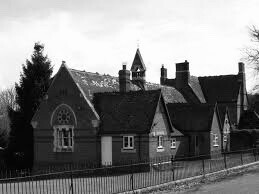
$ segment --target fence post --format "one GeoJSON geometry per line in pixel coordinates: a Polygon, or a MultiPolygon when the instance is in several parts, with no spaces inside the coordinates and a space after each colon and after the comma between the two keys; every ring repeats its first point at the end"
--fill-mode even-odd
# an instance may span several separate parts
{"type": "Polygon", "coordinates": [[[256,149],[254,148],[253,150],[255,162],[256,162],[256,149]]]}
{"type": "Polygon", "coordinates": [[[71,182],[70,187],[71,193],[74,194],[73,189],[73,173],[72,168],[72,164],[71,162],[70,169],[70,180],[71,182]]]}
{"type": "Polygon", "coordinates": [[[205,175],[205,161],[203,157],[202,162],[203,175],[205,175]]]}
{"type": "Polygon", "coordinates": [[[133,192],[134,190],[134,186],[133,173],[133,162],[131,160],[131,186],[133,192]]]}
{"type": "Polygon", "coordinates": [[[175,173],[174,160],[174,156],[172,155],[171,159],[172,169],[173,177],[173,181],[175,181],[175,173]]]}
{"type": "Polygon", "coordinates": [[[243,166],[243,161],[242,150],[241,153],[241,163],[243,166]]]}
{"type": "Polygon", "coordinates": [[[227,169],[226,157],[226,153],[223,153],[224,157],[225,170],[226,169],[227,169]]]}

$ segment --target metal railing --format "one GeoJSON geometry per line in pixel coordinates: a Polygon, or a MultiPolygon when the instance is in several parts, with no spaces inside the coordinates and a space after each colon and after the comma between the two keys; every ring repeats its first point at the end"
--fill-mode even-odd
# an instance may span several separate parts
{"type": "Polygon", "coordinates": [[[69,169],[58,172],[53,168],[52,170],[48,169],[45,173],[39,173],[28,170],[22,170],[2,171],[0,174],[0,193],[5,194],[14,194],[19,193],[24,194],[28,193],[51,194],[62,194],[99,193],[97,194],[115,193],[134,190],[146,187],[160,184],[209,173],[225,169],[258,161],[258,149],[252,149],[250,150],[244,150],[236,152],[213,155],[208,160],[208,156],[181,158],[174,159],[169,156],[165,157],[150,159],[147,163],[147,161],[122,165],[101,167],[101,168],[76,169],[72,166],[66,168],[71,168],[69,169]]]}

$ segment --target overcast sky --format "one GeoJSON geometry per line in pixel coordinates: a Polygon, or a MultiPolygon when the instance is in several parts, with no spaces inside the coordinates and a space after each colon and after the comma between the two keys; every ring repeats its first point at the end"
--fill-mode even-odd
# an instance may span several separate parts
{"type": "MultiPolygon", "coordinates": [[[[19,81],[21,67],[33,52],[33,46],[35,42],[39,41],[45,45],[45,52],[51,60],[56,72],[64,59],[69,67],[86,71],[117,75],[122,63],[127,62],[129,70],[137,48],[138,41],[142,56],[147,68],[147,81],[158,83],[160,78],[160,68],[163,63],[168,69],[168,77],[175,77],[175,63],[189,60],[191,74],[197,76],[227,74],[236,74],[238,69],[238,63],[243,56],[242,49],[250,43],[250,39],[247,28],[252,25],[259,26],[259,0],[253,0],[154,0],[50,0],[10,0],[6,1],[0,0],[0,89],[10,86],[19,81]]],[[[253,77],[247,74],[248,89],[252,89],[253,77]]]]}

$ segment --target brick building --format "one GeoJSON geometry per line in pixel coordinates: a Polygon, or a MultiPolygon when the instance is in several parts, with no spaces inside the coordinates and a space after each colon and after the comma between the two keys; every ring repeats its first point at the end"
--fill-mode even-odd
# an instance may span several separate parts
{"type": "Polygon", "coordinates": [[[146,82],[146,67],[138,48],[137,50],[130,71],[124,66],[119,72],[119,77],[70,69],[63,62],[58,72],[54,77],[51,85],[44,99],[41,103],[31,122],[34,128],[34,166],[41,165],[89,161],[105,165],[118,163],[123,160],[132,160],[136,161],[147,160],[154,157],[171,155],[175,157],[205,155],[210,155],[224,151],[228,151],[235,147],[233,142],[237,142],[241,137],[230,136],[239,129],[239,120],[247,110],[248,104],[245,82],[244,64],[239,62],[239,71],[237,75],[212,76],[208,77],[196,77],[190,75],[188,62],[176,63],[176,79],[168,79],[166,67],[162,66],[161,71],[160,84],[146,82]]]}

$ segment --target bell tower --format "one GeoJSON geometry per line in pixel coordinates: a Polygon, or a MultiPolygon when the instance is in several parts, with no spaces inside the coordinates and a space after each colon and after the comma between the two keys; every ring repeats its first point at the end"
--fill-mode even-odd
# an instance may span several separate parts
{"type": "Polygon", "coordinates": [[[138,48],[135,55],[131,68],[132,76],[132,82],[139,87],[144,90],[145,88],[145,76],[146,68],[141,55],[139,49],[140,48],[138,48]]]}

